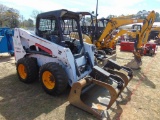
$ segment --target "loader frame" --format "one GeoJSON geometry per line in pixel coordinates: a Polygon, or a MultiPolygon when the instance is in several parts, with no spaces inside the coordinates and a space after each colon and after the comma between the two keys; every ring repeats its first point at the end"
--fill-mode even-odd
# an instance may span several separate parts
{"type": "MultiPolygon", "coordinates": [[[[107,60],[103,66],[104,67],[100,67],[96,66],[94,57],[97,53],[94,45],[83,42],[81,32],[79,21],[79,14],[66,10],[62,9],[62,10],[53,11],[42,13],[37,16],[36,29],[36,35],[32,34],[25,30],[19,28],[15,28],[14,40],[15,56],[17,64],[17,72],[20,80],[26,83],[31,82],[36,79],[38,73],[39,74],[39,78],[45,91],[49,94],[54,95],[58,95],[64,91],[68,84],[72,87],[71,92],[69,98],[69,102],[74,105],[83,109],[95,115],[99,118],[107,117],[101,113],[104,111],[107,112],[106,110],[110,108],[113,103],[126,86],[133,76],[132,70],[126,67],[120,66],[115,62],[111,60],[107,60]],[[105,108],[102,112],[93,112],[93,109],[89,109],[89,106],[84,108],[80,107],[79,103],[81,100],[79,96],[82,89],[88,88],[88,85],[95,85],[100,86],[109,90],[111,98],[111,100],[109,100],[109,104],[105,104],[103,108],[105,108]],[[71,30],[78,32],[79,40],[74,39],[70,36],[71,30]],[[48,84],[49,88],[45,83],[46,81],[49,82],[51,81],[53,85],[48,84]],[[48,23],[47,26],[43,26],[45,22],[48,23]],[[124,71],[121,73],[119,73],[120,70],[124,71]],[[70,23],[67,26],[66,23],[70,23]],[[39,73],[37,67],[39,67],[39,73]],[[75,28],[75,23],[77,25],[75,28]],[[65,21],[65,24],[62,22],[65,21]],[[69,30],[69,33],[66,31],[69,30]],[[20,73],[22,70],[22,74],[20,73]],[[113,87],[113,83],[115,86],[113,87]],[[51,22],[48,21],[51,20],[51,22]],[[73,48],[76,47],[76,49],[73,48]],[[34,66],[34,68],[31,67],[34,66]]],[[[105,58],[105,56],[100,56],[101,59],[105,58]]],[[[99,107],[95,109],[99,111],[99,107]]],[[[85,103],[80,102],[85,106],[85,103]]]]}

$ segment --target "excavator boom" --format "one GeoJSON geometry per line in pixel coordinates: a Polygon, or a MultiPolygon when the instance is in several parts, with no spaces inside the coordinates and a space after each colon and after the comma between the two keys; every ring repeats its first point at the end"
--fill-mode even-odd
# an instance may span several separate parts
{"type": "Polygon", "coordinates": [[[144,43],[145,45],[148,41],[148,37],[151,30],[153,24],[155,20],[156,16],[154,11],[153,11],[145,18],[147,19],[144,19],[143,25],[141,31],[139,33],[139,38],[137,42],[138,42],[137,47],[137,48],[141,48],[144,43]]]}
{"type": "Polygon", "coordinates": [[[102,34],[97,42],[99,42],[103,41],[104,38],[108,35],[115,29],[121,26],[129,24],[140,23],[144,21],[141,19],[131,19],[117,18],[111,18],[113,19],[109,20],[105,28],[104,29],[102,34]]]}
{"type": "Polygon", "coordinates": [[[113,38],[109,37],[113,31],[114,30],[120,27],[121,26],[129,24],[140,23],[144,22],[143,21],[143,19],[133,19],[128,17],[124,18],[126,17],[121,17],[119,18],[111,18],[108,22],[102,33],[100,37],[96,42],[96,47],[97,45],[98,49],[106,49],[106,50],[111,48],[115,45],[112,44],[117,42],[114,40],[117,38],[113,38]],[[103,40],[104,44],[101,44],[103,40]]]}
{"type": "Polygon", "coordinates": [[[142,61],[141,58],[144,52],[145,49],[145,53],[148,53],[149,55],[153,55],[155,51],[154,50],[151,44],[148,48],[147,46],[147,48],[143,47],[148,41],[148,39],[151,29],[156,17],[156,15],[154,11],[151,11],[149,15],[144,19],[143,25],[140,31],[136,31],[136,39],[134,43],[135,51],[133,52],[134,56],[134,60],[133,60],[126,65],[127,66],[133,69],[140,69],[138,68],[142,65],[142,61]]]}

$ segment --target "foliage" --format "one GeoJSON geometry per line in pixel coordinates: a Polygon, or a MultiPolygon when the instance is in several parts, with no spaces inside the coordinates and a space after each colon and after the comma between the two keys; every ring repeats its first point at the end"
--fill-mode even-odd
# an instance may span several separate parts
{"type": "MultiPolygon", "coordinates": [[[[18,27],[29,28],[33,28],[34,26],[34,21],[36,21],[36,18],[38,14],[42,13],[42,11],[33,10],[31,16],[32,17],[27,20],[22,16],[24,15],[20,15],[19,11],[16,9],[7,7],[7,6],[0,4],[0,27],[8,27],[13,28],[18,27]]],[[[136,18],[144,19],[147,15],[148,15],[150,11],[142,10],[143,11],[138,11],[136,15],[135,14],[136,18]]],[[[156,17],[155,22],[160,22],[160,15],[157,11],[156,13],[156,17]]],[[[117,16],[115,15],[110,15],[105,18],[109,18],[108,19],[115,17],[120,17],[127,16],[122,14],[122,15],[117,16]]],[[[91,22],[91,20],[88,16],[86,19],[87,22],[91,22]]]]}
{"type": "Polygon", "coordinates": [[[7,26],[5,27],[15,28],[13,27],[18,27],[19,23],[19,19],[18,21],[19,17],[19,11],[15,9],[11,8],[9,8],[6,6],[0,4],[0,26],[2,27],[7,26]]]}
{"type": "Polygon", "coordinates": [[[12,28],[19,27],[27,28],[34,27],[33,20],[31,19],[25,20],[23,16],[24,15],[20,15],[19,11],[13,8],[10,8],[4,5],[0,4],[0,27],[8,27],[12,28]]]}
{"type": "MultiPolygon", "coordinates": [[[[148,15],[150,11],[142,10],[143,11],[138,11],[136,15],[135,13],[135,17],[138,18],[143,19],[148,15]]],[[[160,15],[157,11],[156,13],[156,17],[155,22],[160,22],[160,15]]],[[[115,17],[116,17],[118,16],[113,15],[110,15],[106,17],[109,19],[115,17]]],[[[122,15],[124,14],[120,15],[118,17],[122,17],[127,15],[122,15]]]]}
{"type": "Polygon", "coordinates": [[[35,21],[36,19],[36,18],[38,14],[42,13],[42,11],[33,10],[31,16],[35,21]]]}

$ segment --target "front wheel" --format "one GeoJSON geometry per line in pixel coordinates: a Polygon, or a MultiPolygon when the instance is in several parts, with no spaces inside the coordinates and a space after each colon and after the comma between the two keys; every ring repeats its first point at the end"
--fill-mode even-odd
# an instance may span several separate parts
{"type": "Polygon", "coordinates": [[[32,58],[22,58],[18,60],[17,63],[16,67],[18,76],[20,80],[21,81],[25,83],[30,83],[34,81],[39,77],[37,77],[38,75],[38,68],[36,59],[32,58]]]}
{"type": "Polygon", "coordinates": [[[40,69],[39,79],[40,79],[42,86],[46,93],[50,94],[51,95],[58,95],[65,91],[67,87],[68,83],[68,78],[65,71],[63,70],[62,66],[61,66],[57,63],[49,62],[51,63],[47,63],[43,65],[40,69]]]}

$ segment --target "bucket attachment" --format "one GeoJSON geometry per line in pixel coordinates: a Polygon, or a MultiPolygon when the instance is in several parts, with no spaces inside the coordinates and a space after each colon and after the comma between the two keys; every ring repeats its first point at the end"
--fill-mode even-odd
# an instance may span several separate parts
{"type": "Polygon", "coordinates": [[[108,60],[103,67],[103,69],[107,71],[112,74],[115,74],[119,76],[124,79],[128,79],[128,83],[133,77],[133,72],[131,68],[123,66],[120,66],[116,61],[112,60],[108,60]]]}
{"type": "Polygon", "coordinates": [[[97,57],[99,61],[97,62],[98,66],[102,67],[103,69],[112,74],[118,75],[119,76],[124,79],[124,80],[129,82],[133,77],[133,73],[132,69],[127,66],[128,67],[122,66],[121,66],[114,60],[105,58],[105,57],[101,55],[101,57],[99,54],[99,57],[97,57]]]}
{"type": "Polygon", "coordinates": [[[107,110],[111,107],[118,97],[125,87],[126,86],[126,82],[120,77],[109,73],[103,69],[97,66],[94,66],[93,70],[90,75],[90,76],[84,78],[77,82],[72,85],[72,88],[70,92],[69,98],[69,102],[73,105],[86,111],[94,115],[98,118],[100,119],[107,118],[107,110]]]}
{"type": "Polygon", "coordinates": [[[134,69],[139,69],[142,64],[142,60],[141,59],[142,55],[142,51],[138,50],[140,51],[135,51],[133,52],[134,56],[134,59],[132,60],[128,63],[127,64],[126,66],[131,68],[134,69]]]}
{"type": "Polygon", "coordinates": [[[135,59],[131,60],[129,63],[128,62],[126,66],[136,70],[139,69],[140,69],[141,64],[142,66],[142,61],[138,61],[135,59]]]}

